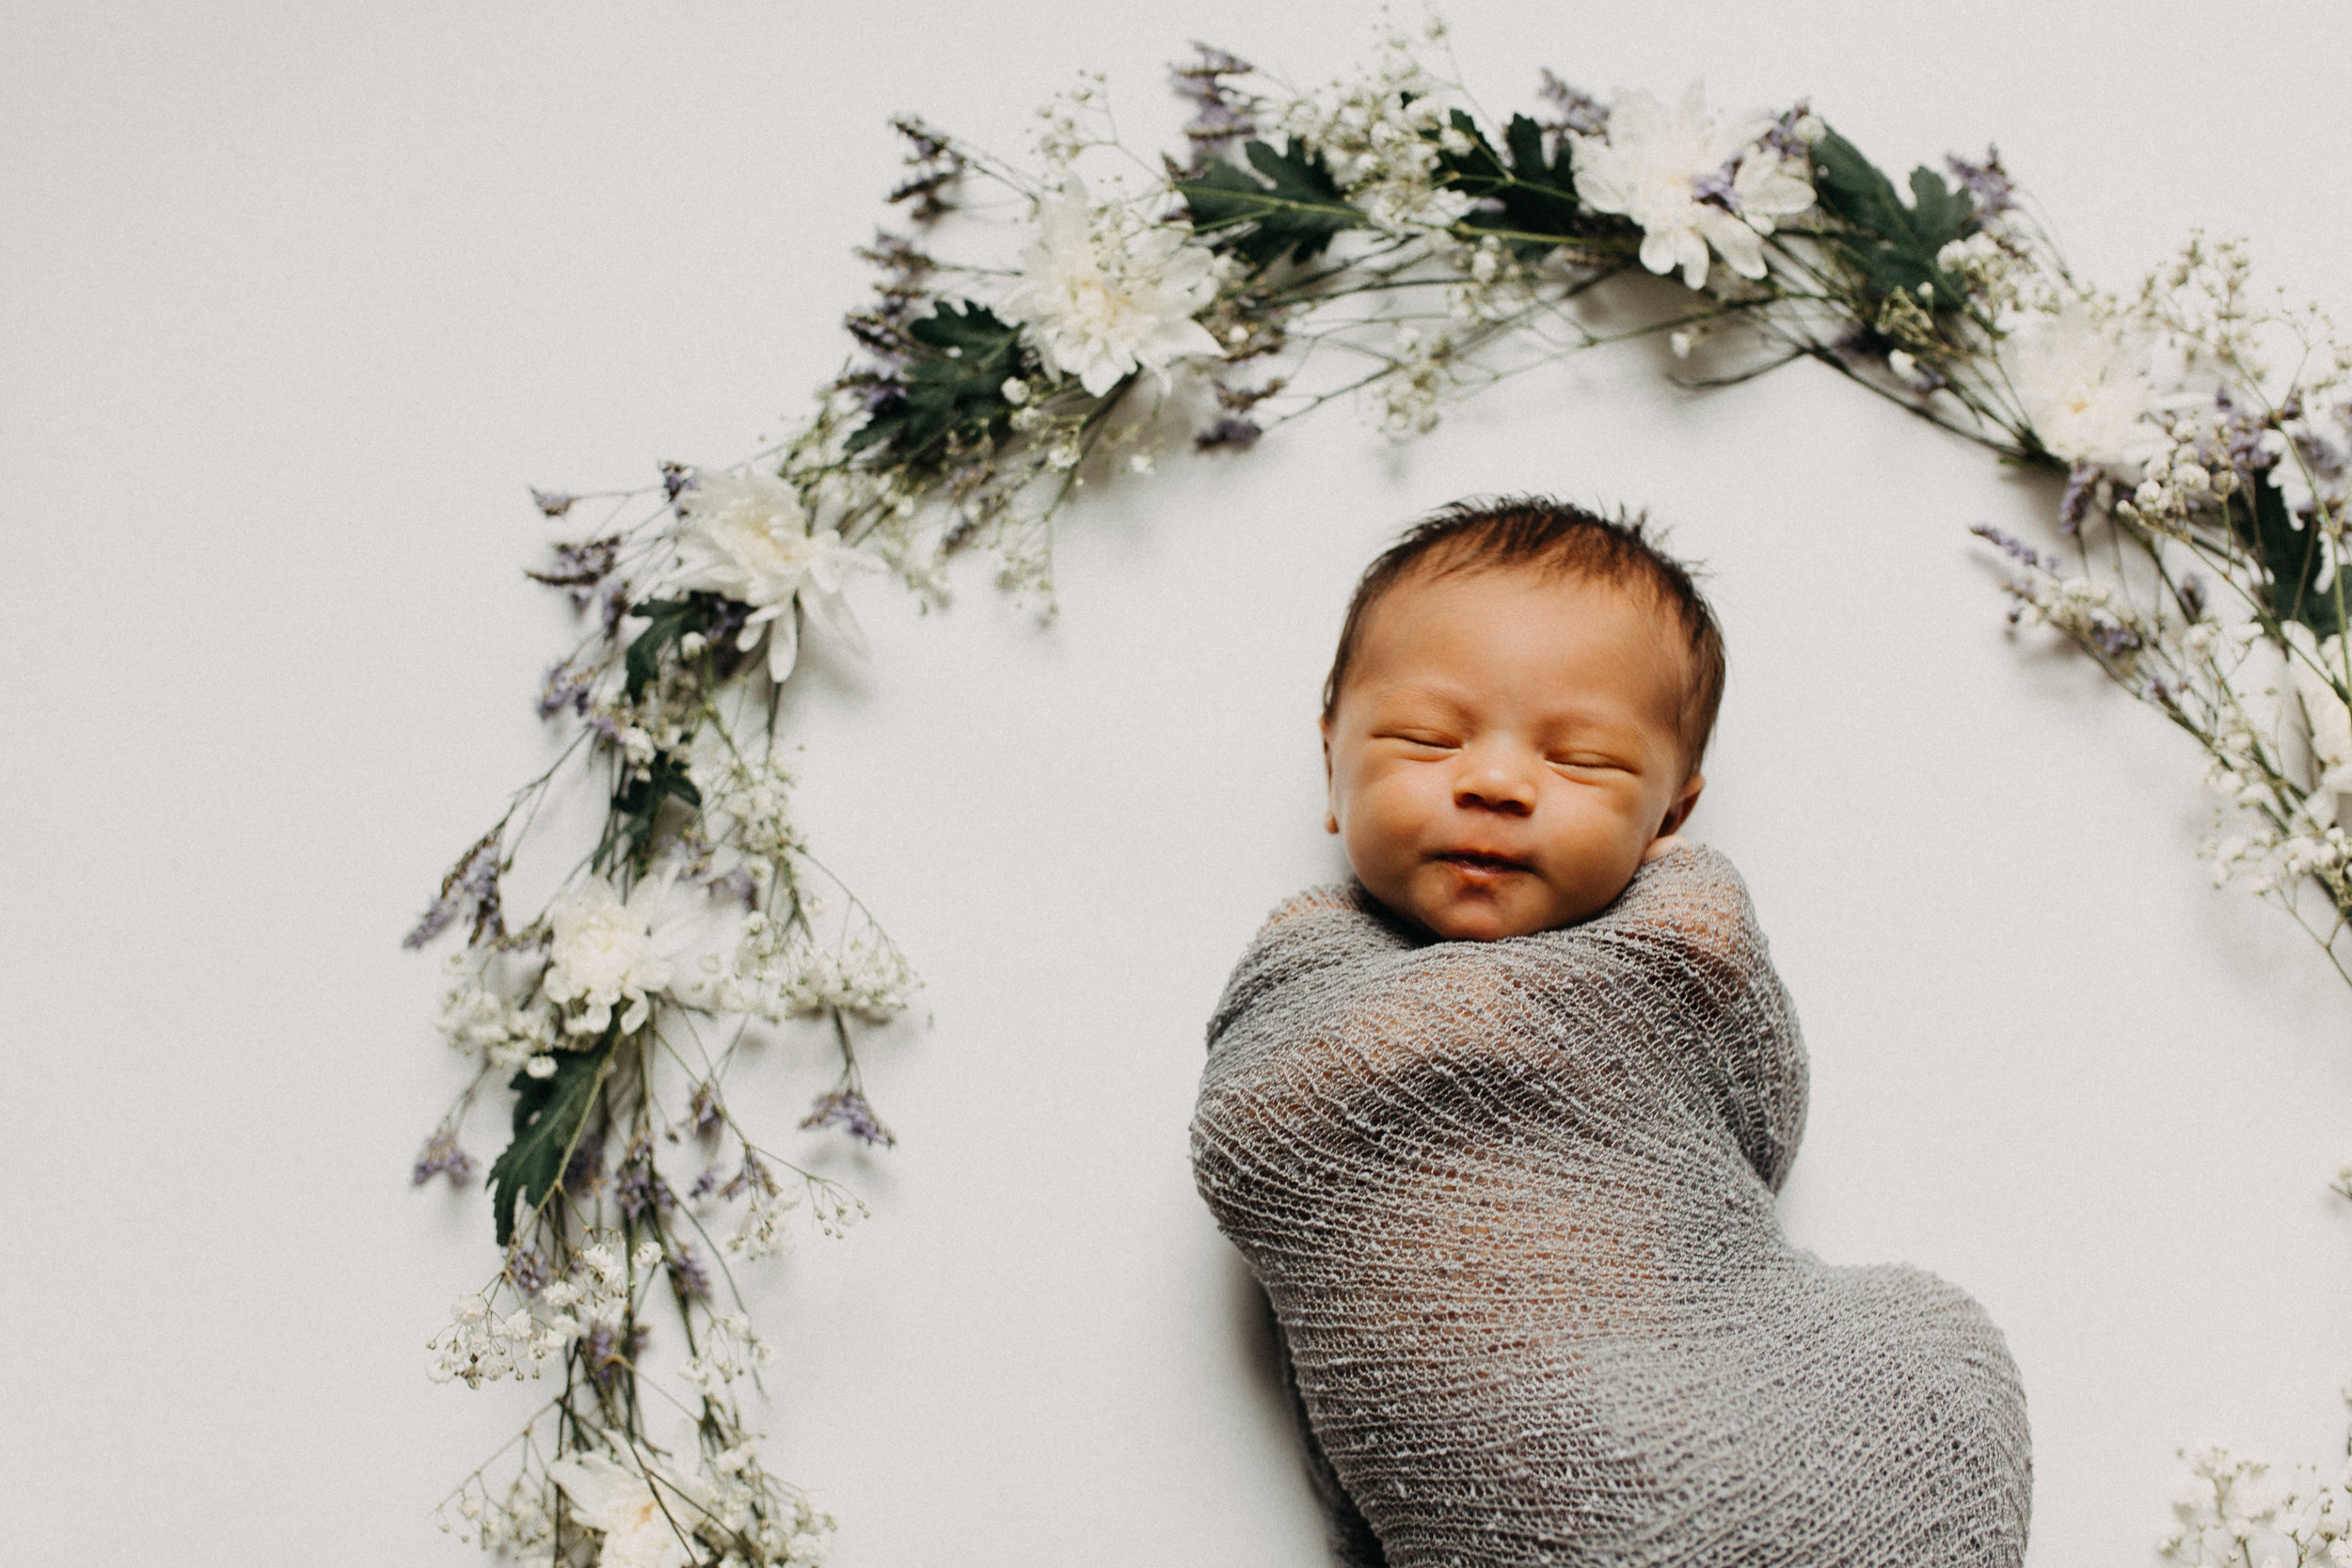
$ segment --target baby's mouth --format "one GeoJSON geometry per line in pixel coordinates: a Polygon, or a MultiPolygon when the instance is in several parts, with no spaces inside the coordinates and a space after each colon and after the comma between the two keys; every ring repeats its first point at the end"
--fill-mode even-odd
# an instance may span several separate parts
{"type": "Polygon", "coordinates": [[[1534,869],[1527,862],[1498,854],[1470,850],[1457,850],[1441,853],[1434,858],[1440,862],[1472,873],[1498,874],[1511,872],[1526,872],[1534,869]]]}

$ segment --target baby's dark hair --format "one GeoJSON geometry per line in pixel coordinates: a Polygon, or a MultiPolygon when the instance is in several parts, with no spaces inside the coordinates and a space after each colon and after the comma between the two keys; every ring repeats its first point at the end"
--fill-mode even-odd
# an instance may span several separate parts
{"type": "Polygon", "coordinates": [[[1543,496],[1457,500],[1414,525],[1367,567],[1351,598],[1323,696],[1323,721],[1330,724],[1369,610],[1416,571],[1434,577],[1478,570],[1527,568],[1646,592],[1658,608],[1672,610],[1686,640],[1691,671],[1679,715],[1679,733],[1689,768],[1696,770],[1711,735],[1725,680],[1725,657],[1719,625],[1688,567],[1661,551],[1639,514],[1609,517],[1543,496]]]}

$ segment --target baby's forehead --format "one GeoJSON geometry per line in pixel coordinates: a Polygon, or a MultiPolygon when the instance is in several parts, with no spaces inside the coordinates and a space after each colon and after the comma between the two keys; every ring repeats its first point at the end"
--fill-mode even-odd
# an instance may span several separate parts
{"type": "Polygon", "coordinates": [[[1646,579],[1611,577],[1544,564],[1434,563],[1404,573],[1370,609],[1363,652],[1392,675],[1403,674],[1428,654],[1453,643],[1454,633],[1494,613],[1494,606],[1445,592],[1451,587],[1491,582],[1527,591],[1521,604],[1565,629],[1589,625],[1598,614],[1611,620],[1621,614],[1644,643],[1631,665],[1585,667],[1577,677],[1563,675],[1560,695],[1569,697],[1613,673],[1652,689],[1662,705],[1659,721],[1678,726],[1681,708],[1697,686],[1698,673],[1677,609],[1671,599],[1646,579]]]}
{"type": "MultiPolygon", "coordinates": [[[[1553,598],[1563,618],[1590,614],[1595,597],[1629,611],[1634,619],[1654,629],[1670,645],[1678,649],[1684,641],[1681,610],[1660,584],[1639,574],[1606,575],[1570,565],[1546,562],[1495,563],[1477,560],[1453,561],[1438,558],[1414,563],[1392,583],[1372,608],[1375,618],[1380,609],[1440,595],[1452,585],[1479,579],[1529,588],[1534,599],[1553,598]]],[[[1406,633],[1409,617],[1389,617],[1393,632],[1406,633]]]]}

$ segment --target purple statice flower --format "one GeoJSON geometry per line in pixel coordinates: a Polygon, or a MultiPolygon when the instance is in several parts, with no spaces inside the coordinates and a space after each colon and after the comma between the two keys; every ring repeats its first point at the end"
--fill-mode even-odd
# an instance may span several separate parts
{"type": "Polygon", "coordinates": [[[595,596],[595,590],[611,572],[617,561],[621,541],[617,536],[555,545],[555,561],[548,571],[527,571],[525,576],[545,585],[567,589],[575,610],[584,610],[595,596]]]}
{"type": "Polygon", "coordinates": [[[2296,443],[2305,463],[2314,477],[2324,482],[2332,483],[2342,478],[2346,470],[2346,454],[2331,441],[2314,432],[2299,437],[2296,443]]]}
{"type": "Polygon", "coordinates": [[[1183,128],[1185,135],[1194,141],[1197,149],[1214,154],[1222,154],[1234,140],[1253,135],[1257,129],[1254,118],[1249,112],[1217,101],[1205,101],[1200,113],[1183,128]]]}
{"type": "Polygon", "coordinates": [[[1253,420],[1245,416],[1225,416],[1194,436],[1194,445],[1197,450],[1205,451],[1222,448],[1245,451],[1254,446],[1263,434],[1261,427],[1253,420]]]}
{"type": "Polygon", "coordinates": [[[564,516],[577,499],[567,493],[553,491],[544,491],[532,486],[531,493],[533,503],[544,515],[551,518],[564,516]]]}
{"type": "Polygon", "coordinates": [[[883,277],[874,287],[885,301],[903,301],[919,297],[923,293],[923,281],[936,267],[936,261],[906,236],[877,228],[872,245],[855,248],[852,254],[882,270],[883,277]]]}
{"type": "Polygon", "coordinates": [[[1734,181],[1738,171],[1737,158],[1725,163],[1721,168],[1695,178],[1691,184],[1693,200],[1713,203],[1737,216],[1741,211],[1741,204],[1734,187],[1734,181]]]}
{"type": "Polygon", "coordinates": [[[879,303],[864,312],[854,312],[847,319],[850,330],[862,344],[890,364],[902,366],[911,347],[908,328],[928,295],[927,281],[938,264],[906,236],[878,229],[871,245],[857,247],[853,253],[881,271],[873,286],[879,303]]]}
{"type": "Polygon", "coordinates": [[[723,1198],[732,1199],[748,1190],[755,1190],[771,1196],[780,1190],[772,1174],[755,1154],[746,1148],[741,1168],[718,1189],[723,1198]]]}
{"type": "Polygon", "coordinates": [[[642,1354],[649,1338],[649,1328],[642,1323],[630,1321],[624,1335],[616,1332],[612,1324],[601,1322],[595,1323],[580,1342],[586,1373],[600,1391],[609,1393],[628,1370],[630,1363],[642,1354]]]}
{"type": "Polygon", "coordinates": [[[707,879],[705,885],[712,898],[741,903],[747,910],[756,907],[756,883],[749,869],[738,866],[722,875],[707,879]]]}
{"type": "Polygon", "coordinates": [[[2264,439],[2270,426],[2267,419],[2258,410],[2239,409],[2225,385],[2216,389],[2216,405],[2223,417],[2223,455],[2227,466],[2236,470],[2242,486],[2251,486],[2278,462],[2278,454],[2266,449],[2264,439]]]}
{"type": "Polygon", "coordinates": [[[565,659],[552,666],[547,672],[536,705],[538,716],[545,721],[569,706],[576,715],[584,717],[587,713],[595,672],[580,670],[565,659]]]}
{"type": "Polygon", "coordinates": [[[913,172],[888,194],[887,200],[894,204],[914,201],[911,217],[918,223],[930,224],[950,209],[938,193],[960,178],[966,165],[950,139],[913,116],[894,116],[890,125],[907,141],[910,149],[904,161],[913,172]]]}
{"type": "Polygon", "coordinates": [[[1974,163],[1955,155],[1947,155],[1947,167],[1958,182],[1973,194],[1979,219],[1988,218],[2015,206],[2013,185],[2002,163],[1996,147],[1989,144],[1982,163],[1974,163]]]}
{"type": "Polygon", "coordinates": [[[610,640],[615,637],[621,623],[628,615],[632,596],[629,585],[625,581],[616,581],[607,586],[601,606],[601,628],[606,639],[610,640]]]}
{"type": "Polygon", "coordinates": [[[463,1186],[471,1179],[476,1162],[458,1146],[453,1130],[444,1128],[435,1132],[425,1144],[413,1167],[412,1185],[423,1185],[437,1175],[447,1175],[453,1186],[463,1186]]]}
{"type": "Polygon", "coordinates": [[[632,1222],[650,1211],[663,1211],[675,1206],[675,1194],[655,1167],[652,1147],[649,1140],[641,1136],[632,1143],[613,1176],[613,1192],[623,1214],[632,1222]]]}
{"type": "Polygon", "coordinates": [[[1762,145],[1768,150],[1801,166],[1809,165],[1811,160],[1810,146],[1797,132],[1798,125],[1813,113],[1809,100],[1800,100],[1779,117],[1762,138],[1762,145]]]}
{"type": "Polygon", "coordinates": [[[882,388],[904,390],[900,377],[906,366],[909,341],[904,317],[878,308],[847,312],[843,319],[845,328],[861,348],[873,355],[879,363],[866,374],[871,379],[857,384],[870,391],[882,388]]]}
{"type": "Polygon", "coordinates": [[[428,908],[418,923],[403,940],[403,948],[420,948],[438,935],[451,922],[456,913],[457,904],[446,889],[428,908]]]}
{"type": "Polygon", "coordinates": [[[504,1275],[522,1295],[534,1299],[554,1275],[546,1258],[536,1250],[517,1246],[508,1252],[503,1270],[504,1275]]]}
{"type": "Polygon", "coordinates": [[[2006,531],[1988,524],[1971,525],[1970,532],[1992,543],[2011,558],[2029,569],[2048,571],[2055,565],[2056,562],[2048,562],[2032,546],[2006,531]]]}
{"type": "Polygon", "coordinates": [[[701,629],[707,642],[715,648],[734,648],[752,612],[750,605],[731,598],[719,599],[713,611],[701,629]]]}
{"type": "Polygon", "coordinates": [[[951,143],[946,136],[930,127],[916,116],[899,115],[890,120],[891,127],[910,143],[909,160],[930,162],[952,154],[951,143]]]}
{"type": "Polygon", "coordinates": [[[666,1259],[666,1265],[675,1291],[681,1298],[707,1302],[711,1294],[711,1286],[707,1272],[695,1256],[690,1243],[681,1243],[666,1259]]]}
{"type": "Polygon", "coordinates": [[[683,492],[694,486],[694,480],[689,467],[673,462],[664,461],[660,465],[666,499],[674,505],[683,492]]]}
{"type": "Polygon", "coordinates": [[[720,1165],[714,1162],[699,1174],[690,1188],[688,1196],[690,1200],[700,1199],[719,1190],[721,1185],[720,1165]]]}
{"type": "Polygon", "coordinates": [[[897,405],[907,396],[905,383],[879,374],[862,374],[853,379],[846,377],[841,384],[844,389],[854,389],[858,393],[862,411],[870,415],[897,405]]]}
{"type": "Polygon", "coordinates": [[[716,1135],[723,1125],[723,1117],[713,1086],[707,1083],[696,1086],[690,1103],[690,1128],[695,1136],[706,1138],[716,1135]]]}
{"type": "Polygon", "coordinates": [[[2070,538],[2075,535],[2088,516],[2096,498],[2100,482],[2104,477],[2104,471],[2097,464],[2078,462],[2071,468],[2059,506],[2058,520],[2061,531],[2070,538]]]}
{"type": "Polygon", "coordinates": [[[896,1138],[879,1119],[870,1104],[857,1088],[834,1090],[816,1100],[810,1114],[800,1124],[804,1130],[838,1126],[854,1137],[869,1145],[895,1147],[896,1138]]]}
{"type": "Polygon", "coordinates": [[[469,850],[466,856],[446,874],[436,899],[403,942],[404,948],[416,949],[430,942],[469,907],[475,913],[470,942],[475,943],[505,937],[500,882],[499,830],[493,830],[469,850]]]}
{"type": "Polygon", "coordinates": [[[1182,128],[1193,153],[1188,163],[1175,172],[1182,178],[1200,178],[1213,162],[1227,155],[1235,143],[1259,135],[1257,112],[1262,104],[1256,95],[1236,90],[1225,78],[1249,75],[1256,68],[1232,53],[1195,40],[1196,60],[1172,64],[1169,69],[1174,91],[1195,103],[1194,117],[1182,128]]]}
{"type": "Polygon", "coordinates": [[[1547,68],[1542,71],[1538,93],[1553,104],[1556,117],[1554,129],[1577,135],[1597,135],[1605,133],[1610,109],[1589,94],[1561,80],[1547,68]]]}
{"type": "Polygon", "coordinates": [[[2144,644],[2138,635],[2130,628],[2103,615],[2092,623],[2090,636],[2108,658],[2119,658],[2140,648],[2144,644]]]}
{"type": "Polygon", "coordinates": [[[857,344],[874,359],[872,364],[848,372],[834,384],[839,389],[855,391],[869,415],[904,398],[906,372],[917,347],[910,329],[929,297],[927,281],[937,263],[905,236],[878,229],[871,245],[856,248],[855,254],[881,271],[873,285],[877,303],[845,314],[844,325],[857,344]]]}
{"type": "MultiPolygon", "coordinates": [[[[1255,71],[1255,67],[1231,52],[1194,40],[1193,46],[1200,57],[1197,61],[1170,66],[1171,73],[1180,80],[1248,74],[1255,71]]],[[[1180,87],[1178,90],[1189,92],[1190,88],[1180,87]]]]}
{"type": "Polygon", "coordinates": [[[561,1184],[568,1195],[578,1196],[593,1191],[603,1180],[603,1132],[601,1128],[581,1135],[565,1168],[561,1184]]]}

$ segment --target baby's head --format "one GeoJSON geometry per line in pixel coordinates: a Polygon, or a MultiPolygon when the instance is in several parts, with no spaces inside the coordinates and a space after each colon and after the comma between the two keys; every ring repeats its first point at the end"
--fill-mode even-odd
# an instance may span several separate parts
{"type": "Polygon", "coordinates": [[[1685,569],[1653,546],[1639,520],[1613,520],[1542,498],[1456,503],[1413,528],[1367,569],[1351,601],[1325,693],[1322,727],[1329,791],[1328,831],[1341,835],[1353,871],[1379,902],[1443,939],[1496,940],[1588,919],[1617,898],[1654,847],[1686,819],[1704,784],[1699,769],[1724,681],[1724,648],[1714,617],[1685,569]]]}

